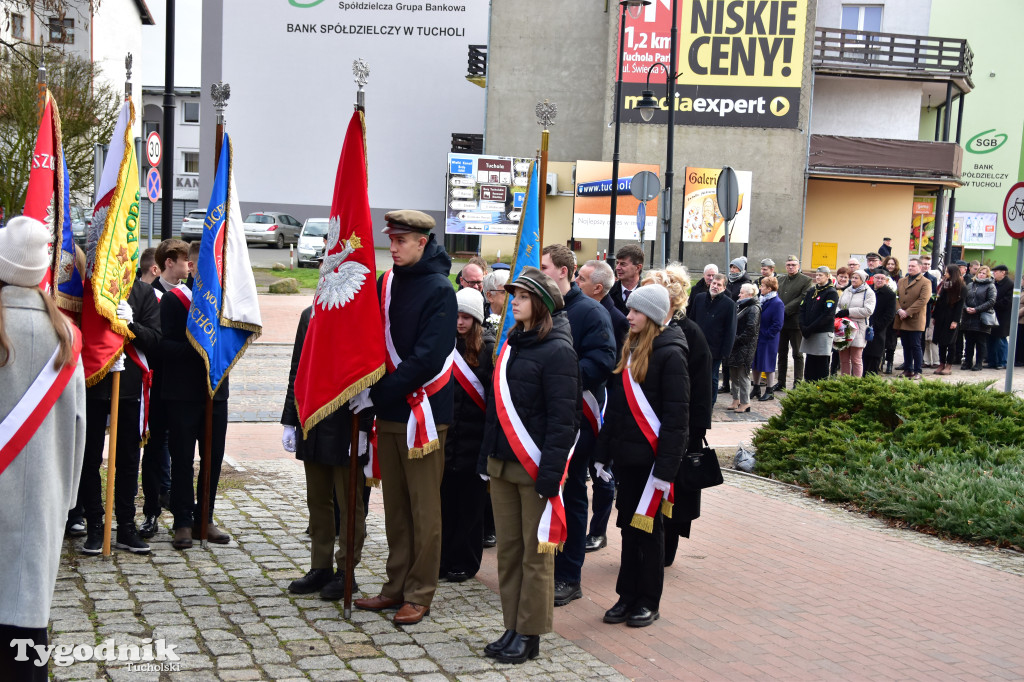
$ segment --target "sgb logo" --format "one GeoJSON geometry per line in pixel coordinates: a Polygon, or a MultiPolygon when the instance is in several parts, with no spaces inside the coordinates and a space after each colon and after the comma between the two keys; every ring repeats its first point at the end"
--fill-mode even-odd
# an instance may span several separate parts
{"type": "Polygon", "coordinates": [[[978,154],[984,154],[992,152],[998,149],[1007,141],[1008,137],[1006,134],[996,133],[994,128],[982,132],[976,135],[969,140],[966,146],[966,150],[971,153],[978,154]]]}

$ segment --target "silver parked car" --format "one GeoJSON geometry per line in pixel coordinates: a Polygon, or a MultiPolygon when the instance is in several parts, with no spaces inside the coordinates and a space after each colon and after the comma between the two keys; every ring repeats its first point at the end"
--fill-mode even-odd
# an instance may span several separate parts
{"type": "Polygon", "coordinates": [[[276,248],[283,249],[286,243],[297,244],[302,225],[295,218],[288,214],[279,212],[256,212],[248,215],[245,220],[244,229],[247,243],[260,243],[272,245],[276,248]]]}
{"type": "Polygon", "coordinates": [[[325,248],[329,222],[327,218],[310,218],[305,221],[298,242],[298,267],[318,267],[325,248]]]}
{"type": "Polygon", "coordinates": [[[189,211],[183,219],[181,230],[181,240],[188,241],[201,240],[206,216],[206,209],[194,209],[189,211]]]}

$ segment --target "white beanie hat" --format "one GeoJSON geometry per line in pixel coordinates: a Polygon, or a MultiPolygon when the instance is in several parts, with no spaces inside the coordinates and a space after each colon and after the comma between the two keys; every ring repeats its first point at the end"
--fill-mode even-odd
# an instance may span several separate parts
{"type": "Polygon", "coordinates": [[[456,293],[458,312],[470,315],[482,324],[484,320],[484,302],[483,295],[478,290],[470,288],[465,288],[460,290],[456,293]]]}
{"type": "Polygon", "coordinates": [[[627,297],[626,306],[636,310],[650,318],[660,329],[664,327],[670,311],[670,299],[668,291],[665,287],[659,284],[647,284],[636,289],[627,297]]]}
{"type": "Polygon", "coordinates": [[[48,245],[50,241],[50,233],[42,222],[27,216],[18,216],[11,219],[4,228],[0,230],[0,281],[17,286],[30,287],[39,285],[45,276],[49,261],[48,245]]]}

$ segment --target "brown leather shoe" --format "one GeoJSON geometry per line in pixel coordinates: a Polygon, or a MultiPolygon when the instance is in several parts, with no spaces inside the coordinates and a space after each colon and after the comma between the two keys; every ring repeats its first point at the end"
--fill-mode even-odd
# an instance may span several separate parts
{"type": "Polygon", "coordinates": [[[377,611],[398,607],[404,604],[402,600],[389,598],[381,594],[374,597],[357,599],[353,602],[358,609],[377,611]]]}
{"type": "Polygon", "coordinates": [[[430,614],[430,607],[416,604],[407,601],[398,611],[393,620],[396,625],[410,625],[418,623],[426,616],[430,614]]]}
{"type": "Polygon", "coordinates": [[[192,529],[189,527],[181,527],[174,530],[174,538],[172,542],[172,547],[176,549],[187,549],[193,547],[192,529]]]}
{"type": "Polygon", "coordinates": [[[215,524],[209,524],[207,528],[207,538],[209,542],[217,544],[227,544],[231,541],[231,536],[217,527],[215,524]]]}

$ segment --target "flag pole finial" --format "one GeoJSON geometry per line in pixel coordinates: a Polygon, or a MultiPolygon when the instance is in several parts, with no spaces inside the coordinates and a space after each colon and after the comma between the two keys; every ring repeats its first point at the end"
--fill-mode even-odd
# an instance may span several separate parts
{"type": "Polygon", "coordinates": [[[364,93],[363,88],[367,82],[370,74],[370,70],[368,65],[365,60],[361,58],[356,58],[353,63],[352,70],[355,82],[358,86],[356,96],[356,108],[360,110],[364,110],[364,93]]]}
{"type": "Polygon", "coordinates": [[[211,85],[211,97],[213,100],[215,109],[217,113],[217,125],[224,125],[224,111],[228,100],[230,96],[230,84],[222,82],[218,82],[211,85]]]}
{"type": "Polygon", "coordinates": [[[132,90],[132,86],[131,82],[133,58],[132,53],[128,52],[126,56],[125,61],[126,76],[125,87],[125,99],[127,100],[131,98],[132,90]]]}

